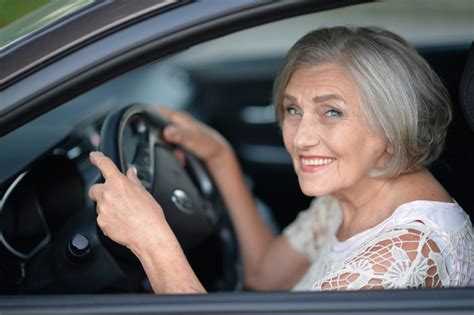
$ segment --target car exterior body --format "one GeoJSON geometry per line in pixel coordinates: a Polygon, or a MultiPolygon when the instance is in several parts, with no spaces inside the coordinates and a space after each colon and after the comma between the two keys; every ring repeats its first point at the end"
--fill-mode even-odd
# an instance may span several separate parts
{"type": "MultiPolygon", "coordinates": [[[[301,195],[288,157],[284,151],[271,109],[271,82],[283,53],[289,46],[274,39],[280,35],[284,37],[306,24],[305,13],[312,19],[321,19],[318,26],[329,24],[329,18],[340,17],[331,24],[347,24],[354,12],[368,12],[377,17],[381,27],[390,27],[390,19],[374,4],[360,4],[365,1],[264,1],[251,0],[203,1],[151,1],[101,1],[85,2],[73,12],[2,47],[0,54],[0,162],[0,197],[4,208],[9,195],[28,173],[37,172],[42,159],[61,154],[73,162],[74,172],[81,173],[82,188],[72,191],[84,193],[96,175],[87,163],[87,153],[97,148],[100,126],[105,115],[113,109],[137,102],[151,104],[166,103],[178,109],[188,110],[223,133],[235,147],[256,196],[263,200],[263,212],[267,214],[269,208],[275,209],[273,222],[276,231],[290,222],[310,200],[301,195]],[[283,21],[278,31],[265,33],[266,23],[283,21]],[[245,30],[254,28],[264,34],[249,39],[245,30]],[[267,185],[273,182],[287,182],[278,190],[267,185]],[[259,52],[254,49],[260,45],[268,48],[259,52]],[[289,205],[296,208],[291,212],[287,209],[289,205]],[[325,17],[325,12],[337,12],[325,17]],[[356,11],[342,11],[348,7],[356,11]]],[[[114,314],[340,314],[355,313],[391,314],[400,313],[471,314],[474,310],[474,288],[458,288],[351,292],[250,292],[243,290],[238,280],[233,280],[231,285],[221,285],[222,279],[212,279],[214,291],[210,295],[159,296],[109,288],[95,291],[87,284],[95,279],[90,276],[74,290],[74,282],[69,281],[65,289],[21,291],[21,286],[12,291],[6,284],[0,298],[0,314],[95,314],[99,313],[114,314]]],[[[459,26],[444,37],[430,39],[425,35],[437,32],[413,32],[413,40],[425,58],[437,66],[450,91],[456,91],[473,32],[470,13],[474,12],[473,2],[460,0],[458,10],[454,7],[453,19],[458,19],[459,26]],[[463,10],[467,10],[467,24],[463,24],[463,10]]],[[[472,190],[473,167],[465,168],[473,159],[472,133],[459,110],[455,110],[454,127],[448,139],[448,152],[432,171],[467,210],[473,205],[472,190]],[[450,145],[459,149],[450,151],[450,145]]],[[[397,17],[407,25],[425,10],[426,2],[422,2],[410,12],[410,3],[401,9],[406,15],[397,17]]],[[[10,269],[3,259],[2,276],[11,270],[26,272],[29,260],[44,249],[40,246],[21,259],[20,269],[10,269]]],[[[215,266],[210,261],[223,251],[196,262],[212,266],[202,268],[204,274],[215,266]]],[[[49,227],[44,244],[55,238],[54,228],[49,227]]],[[[92,207],[91,201],[81,200],[76,202],[84,207],[92,207]]],[[[444,25],[433,19],[431,27],[443,29],[444,25]]],[[[397,8],[396,1],[387,1],[397,8]]],[[[445,2],[443,8],[451,7],[445,2]]]]}

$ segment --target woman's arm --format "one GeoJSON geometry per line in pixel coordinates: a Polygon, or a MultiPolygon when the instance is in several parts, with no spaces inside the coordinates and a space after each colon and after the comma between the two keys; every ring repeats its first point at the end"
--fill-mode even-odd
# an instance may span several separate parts
{"type": "Polygon", "coordinates": [[[309,265],[308,259],[303,255],[292,248],[286,237],[274,236],[259,214],[253,197],[247,187],[239,164],[232,151],[227,151],[207,165],[217,184],[228,209],[238,237],[241,252],[243,257],[244,273],[244,282],[247,288],[258,290],[287,290],[292,288],[305,272],[309,265]]]}
{"type": "Polygon", "coordinates": [[[97,223],[106,236],[131,250],[140,260],[155,292],[160,293],[205,293],[204,289],[192,270],[174,234],[166,221],[161,207],[142,185],[133,168],[128,170],[126,176],[121,173],[110,159],[99,152],[92,152],[90,158],[91,162],[100,170],[105,180],[104,184],[96,184],[92,186],[89,192],[91,199],[97,201],[97,223]]]}
{"type": "MultiPolygon", "coordinates": [[[[259,290],[286,290],[292,288],[309,266],[308,258],[293,249],[285,237],[274,236],[258,214],[254,200],[246,186],[238,161],[229,145],[217,132],[199,123],[184,113],[166,111],[174,125],[163,133],[168,141],[181,144],[205,162],[215,180],[227,206],[236,229],[243,258],[245,283],[248,288],[259,290]]],[[[128,170],[126,175],[122,174],[111,160],[98,151],[91,155],[91,161],[101,172],[105,180],[104,184],[95,184],[89,191],[90,197],[97,202],[97,223],[106,235],[118,243],[127,247],[139,258],[156,293],[196,293],[205,291],[188,262],[175,236],[166,221],[161,207],[142,185],[133,169],[128,170]]]]}
{"type": "Polygon", "coordinates": [[[160,112],[168,117],[173,123],[173,127],[165,129],[164,135],[166,140],[174,143],[178,143],[189,150],[203,161],[212,175],[226,204],[236,231],[243,259],[244,271],[244,281],[247,288],[257,290],[290,290],[302,276],[309,266],[309,260],[302,254],[293,249],[286,237],[275,236],[266,225],[258,213],[255,202],[245,183],[243,174],[237,159],[230,145],[214,130],[197,122],[185,113],[161,109],[160,112]]]}

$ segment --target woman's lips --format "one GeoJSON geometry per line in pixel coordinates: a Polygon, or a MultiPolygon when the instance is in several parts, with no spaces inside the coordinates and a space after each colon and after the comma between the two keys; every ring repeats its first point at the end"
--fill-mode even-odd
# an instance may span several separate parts
{"type": "Polygon", "coordinates": [[[300,156],[300,166],[302,171],[304,172],[313,173],[318,172],[327,167],[336,160],[335,158],[322,156],[300,156]]]}

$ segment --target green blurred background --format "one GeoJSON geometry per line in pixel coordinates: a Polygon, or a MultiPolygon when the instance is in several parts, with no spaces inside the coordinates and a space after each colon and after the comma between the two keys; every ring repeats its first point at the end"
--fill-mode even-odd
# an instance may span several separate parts
{"type": "Polygon", "coordinates": [[[57,21],[73,12],[81,9],[92,3],[94,0],[0,0],[0,49],[4,49],[9,45],[34,32],[44,27],[57,21]]]}
{"type": "Polygon", "coordinates": [[[44,5],[52,0],[0,0],[0,28],[2,28],[14,21],[44,5]]]}

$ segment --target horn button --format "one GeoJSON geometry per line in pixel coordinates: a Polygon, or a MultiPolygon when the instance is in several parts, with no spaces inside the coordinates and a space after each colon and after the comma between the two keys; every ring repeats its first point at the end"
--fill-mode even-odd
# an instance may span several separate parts
{"type": "Polygon", "coordinates": [[[186,213],[191,213],[192,206],[192,202],[185,192],[179,189],[175,189],[177,190],[174,190],[171,199],[178,209],[186,213]]]}
{"type": "Polygon", "coordinates": [[[191,248],[210,234],[212,223],[206,211],[206,207],[199,191],[186,171],[180,164],[176,158],[172,150],[166,146],[158,145],[155,148],[155,156],[160,157],[155,160],[155,174],[153,188],[153,194],[162,208],[168,223],[176,235],[181,244],[185,249],[191,248]]]}

